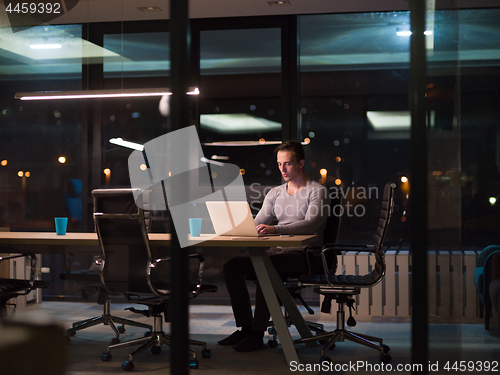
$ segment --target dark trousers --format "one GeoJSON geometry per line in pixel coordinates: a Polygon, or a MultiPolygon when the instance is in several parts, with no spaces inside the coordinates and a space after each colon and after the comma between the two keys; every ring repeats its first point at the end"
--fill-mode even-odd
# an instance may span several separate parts
{"type": "MultiPolygon", "coordinates": [[[[255,272],[250,257],[246,256],[232,258],[224,266],[223,271],[227,288],[229,294],[237,328],[251,325],[253,330],[265,331],[270,318],[270,314],[261,289],[257,282],[255,306],[255,311],[253,317],[250,298],[246,283],[247,280],[256,280],[255,272]]],[[[309,272],[308,267],[307,255],[301,250],[297,251],[284,251],[280,252],[270,251],[270,258],[279,275],[285,280],[289,277],[293,278],[309,272]]]]}

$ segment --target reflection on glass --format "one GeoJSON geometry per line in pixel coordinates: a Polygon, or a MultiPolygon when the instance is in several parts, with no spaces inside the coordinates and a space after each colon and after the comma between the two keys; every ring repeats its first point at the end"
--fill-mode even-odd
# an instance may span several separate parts
{"type": "Polygon", "coordinates": [[[104,78],[127,77],[139,77],[168,76],[170,69],[170,63],[169,32],[151,32],[149,33],[140,33],[108,34],[104,35],[104,49],[113,53],[113,55],[104,56],[103,65],[104,78]]]}
{"type": "Polygon", "coordinates": [[[281,34],[279,28],[263,28],[261,29],[212,30],[201,32],[200,67],[202,75],[211,74],[238,74],[271,72],[275,73],[279,73],[281,69],[281,34]]]}
{"type": "Polygon", "coordinates": [[[245,183],[278,184],[281,177],[277,168],[273,150],[281,141],[281,33],[279,27],[278,28],[241,29],[200,31],[200,47],[201,91],[203,96],[200,100],[200,130],[199,135],[202,142],[205,155],[219,155],[230,162],[239,166],[245,171],[243,176],[245,183]]]}

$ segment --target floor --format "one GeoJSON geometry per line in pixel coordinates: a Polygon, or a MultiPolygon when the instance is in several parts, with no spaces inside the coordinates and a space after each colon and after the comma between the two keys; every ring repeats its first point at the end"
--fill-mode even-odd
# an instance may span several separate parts
{"type": "MultiPolygon", "coordinates": [[[[200,347],[194,347],[199,359],[199,367],[190,371],[194,374],[205,375],[243,374],[247,375],[303,373],[316,374],[365,374],[385,372],[389,370],[399,374],[411,374],[411,322],[390,318],[381,318],[358,322],[355,331],[384,338],[384,343],[390,346],[391,368],[381,364],[378,352],[348,341],[337,344],[335,349],[327,353],[332,361],[328,367],[319,365],[320,347],[297,346],[302,368],[295,364],[287,365],[281,348],[266,348],[254,353],[238,353],[231,348],[217,345],[217,341],[236,330],[229,306],[193,305],[190,309],[190,328],[191,338],[207,342],[212,358],[202,358],[200,347]]],[[[430,324],[431,362],[426,364],[432,374],[448,374],[458,373],[460,363],[469,367],[465,373],[494,373],[500,370],[499,364],[487,371],[479,371],[479,367],[494,366],[500,352],[500,330],[494,326],[486,332],[482,323],[470,324],[430,324]],[[447,362],[450,368],[445,368],[447,362]]],[[[113,358],[110,362],[101,362],[100,355],[114,336],[110,327],[99,325],[79,332],[66,343],[66,375],[124,374],[120,364],[126,360],[129,348],[121,348],[112,352],[113,358]]],[[[41,324],[56,324],[66,329],[70,327],[72,322],[102,314],[102,306],[91,303],[67,302],[44,302],[17,311],[13,320],[41,324]]],[[[135,372],[142,374],[169,374],[169,349],[164,346],[161,354],[154,355],[147,351],[134,358],[135,372]]],[[[150,319],[123,309],[131,304],[112,304],[112,314],[122,317],[149,323],[150,319]]],[[[127,327],[125,333],[120,336],[122,341],[143,336],[144,328],[127,327]]],[[[336,322],[324,321],[326,329],[333,330],[336,322]]],[[[318,311],[312,317],[304,311],[308,320],[320,320],[318,311]]],[[[298,334],[292,326],[292,336],[298,339],[298,334]]],[[[39,374],[34,365],[32,374],[39,374]]],[[[166,323],[164,330],[168,333],[169,327],[166,323]]],[[[265,341],[272,337],[266,335],[265,341]]]]}

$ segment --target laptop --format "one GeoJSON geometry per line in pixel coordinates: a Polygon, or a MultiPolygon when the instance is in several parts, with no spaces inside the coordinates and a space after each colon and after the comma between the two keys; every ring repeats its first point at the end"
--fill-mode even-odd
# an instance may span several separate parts
{"type": "Polygon", "coordinates": [[[257,232],[255,223],[248,202],[244,201],[208,201],[206,204],[214,229],[217,235],[227,236],[250,237],[268,237],[276,234],[260,234],[257,232]]]}

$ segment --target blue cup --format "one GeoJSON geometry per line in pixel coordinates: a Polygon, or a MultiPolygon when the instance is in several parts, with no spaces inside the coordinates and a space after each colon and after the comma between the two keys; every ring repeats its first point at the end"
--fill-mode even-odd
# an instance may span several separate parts
{"type": "Polygon", "coordinates": [[[192,237],[200,237],[201,233],[202,222],[202,218],[190,218],[189,221],[190,233],[192,237]]]}
{"type": "Polygon", "coordinates": [[[55,220],[56,233],[58,235],[66,235],[67,226],[68,218],[66,217],[57,217],[53,219],[55,220]]]}

